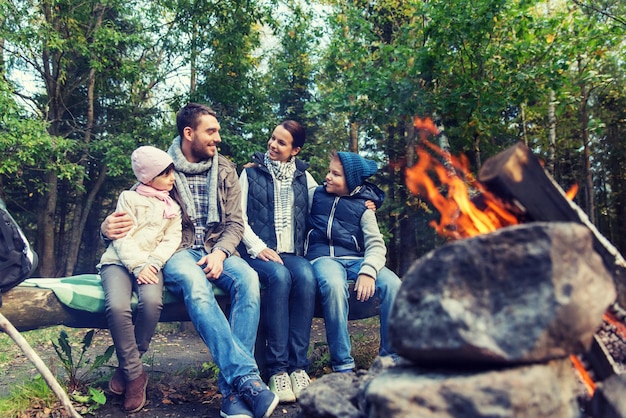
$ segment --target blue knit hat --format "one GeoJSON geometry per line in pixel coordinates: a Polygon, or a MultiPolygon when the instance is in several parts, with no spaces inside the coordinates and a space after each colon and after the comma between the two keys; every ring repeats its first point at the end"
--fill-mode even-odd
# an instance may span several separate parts
{"type": "Polygon", "coordinates": [[[347,185],[350,193],[359,186],[363,184],[365,180],[377,172],[377,165],[375,161],[367,159],[355,153],[347,152],[337,152],[343,167],[347,185]]]}

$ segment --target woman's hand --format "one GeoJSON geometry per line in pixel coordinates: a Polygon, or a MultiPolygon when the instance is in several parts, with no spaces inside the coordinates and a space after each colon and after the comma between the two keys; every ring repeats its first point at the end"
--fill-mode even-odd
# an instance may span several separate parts
{"type": "Polygon", "coordinates": [[[283,262],[279,254],[275,252],[275,251],[271,249],[266,247],[257,255],[257,259],[259,259],[265,261],[274,261],[283,264],[283,262]]]}

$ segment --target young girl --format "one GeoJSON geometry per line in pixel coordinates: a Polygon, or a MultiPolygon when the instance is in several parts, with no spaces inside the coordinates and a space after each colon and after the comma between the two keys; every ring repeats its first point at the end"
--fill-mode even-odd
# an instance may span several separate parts
{"type": "Polygon", "coordinates": [[[140,183],[132,190],[122,192],[119,197],[116,211],[128,213],[135,225],[126,236],[111,242],[102,256],[98,266],[106,298],[106,315],[110,331],[115,347],[119,365],[109,383],[109,389],[115,394],[124,395],[124,410],[129,413],[138,411],[145,406],[148,377],[143,368],[141,357],[147,350],[161,313],[163,284],[162,267],[181,244],[181,211],[180,200],[174,186],[173,159],[165,152],[149,145],[136,148],[131,157],[133,170],[140,183]],[[137,293],[138,300],[134,325],[131,299],[133,290],[137,293]]]}
{"type": "Polygon", "coordinates": [[[351,352],[351,344],[348,329],[348,280],[355,281],[354,290],[359,301],[366,301],[376,295],[380,300],[380,332],[381,338],[380,355],[393,355],[387,333],[390,310],[401,282],[397,275],[386,267],[386,248],[374,211],[367,209],[363,202],[371,199],[379,208],[385,195],[378,187],[365,181],[377,171],[376,163],[354,153],[338,152],[332,154],[324,185],[315,190],[311,210],[311,229],[307,235],[306,258],[311,260],[321,295],[327,339],[330,351],[332,369],[337,372],[348,372],[356,368],[351,352]]]}
{"type": "Polygon", "coordinates": [[[275,128],[267,144],[267,152],[253,154],[253,166],[245,169],[241,174],[242,204],[245,226],[241,254],[258,273],[264,292],[261,304],[263,325],[267,331],[267,355],[265,359],[270,390],[278,395],[280,402],[295,402],[300,393],[309,385],[310,379],[306,371],[309,364],[307,355],[316,294],[316,282],[311,265],[303,256],[308,209],[309,190],[318,186],[307,170],[308,164],[297,158],[305,141],[305,129],[296,121],[286,120],[275,128]]]}

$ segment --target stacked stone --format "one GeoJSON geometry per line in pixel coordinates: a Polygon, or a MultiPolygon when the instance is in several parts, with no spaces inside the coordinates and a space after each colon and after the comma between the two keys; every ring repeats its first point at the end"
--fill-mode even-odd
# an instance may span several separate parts
{"type": "Polygon", "coordinates": [[[390,318],[390,338],[402,361],[390,367],[382,367],[380,362],[364,376],[336,374],[325,376],[311,385],[300,402],[304,416],[346,417],[498,417],[559,418],[582,417],[577,398],[581,384],[569,356],[586,352],[603,320],[603,314],[616,298],[615,284],[595,249],[589,228],[573,223],[528,223],[499,230],[493,233],[448,243],[417,260],[405,275],[390,318]],[[331,403],[341,407],[341,411],[328,408],[331,403]]]}
{"type": "Polygon", "coordinates": [[[499,230],[493,233],[450,243],[419,259],[405,276],[392,313],[390,336],[397,351],[411,365],[388,369],[372,380],[365,392],[370,416],[463,417],[581,417],[577,400],[580,381],[572,365],[570,355],[588,352],[595,332],[602,324],[604,311],[616,300],[615,286],[600,257],[594,250],[591,234],[586,227],[571,223],[530,223],[499,230]]]}

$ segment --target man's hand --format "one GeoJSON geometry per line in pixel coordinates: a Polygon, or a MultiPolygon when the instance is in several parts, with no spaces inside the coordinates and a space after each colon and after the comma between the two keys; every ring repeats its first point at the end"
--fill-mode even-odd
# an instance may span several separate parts
{"type": "Polygon", "coordinates": [[[115,240],[124,237],[132,228],[134,224],[132,220],[129,215],[125,212],[115,212],[108,216],[104,220],[101,225],[101,231],[104,236],[111,240],[115,240]]]}
{"type": "Polygon", "coordinates": [[[156,276],[157,271],[156,267],[150,265],[146,265],[137,276],[137,283],[141,285],[144,284],[156,284],[160,281],[157,275],[156,276]]]}
{"type": "Polygon", "coordinates": [[[208,280],[213,280],[218,279],[221,275],[223,271],[223,263],[226,258],[226,254],[220,250],[217,250],[201,258],[196,264],[200,266],[206,265],[202,268],[205,273],[208,280]]]}
{"type": "Polygon", "coordinates": [[[363,302],[367,301],[369,299],[374,296],[376,288],[375,287],[375,279],[368,275],[364,274],[359,274],[357,280],[355,284],[354,289],[357,295],[357,300],[363,302]]]}
{"type": "Polygon", "coordinates": [[[366,200],[365,203],[366,208],[374,211],[375,213],[377,208],[374,202],[375,201],[370,200],[366,200]]]}
{"type": "Polygon", "coordinates": [[[273,261],[277,262],[281,264],[284,264],[280,255],[273,250],[269,248],[265,247],[257,256],[257,260],[258,259],[265,261],[273,261]]]}

